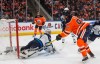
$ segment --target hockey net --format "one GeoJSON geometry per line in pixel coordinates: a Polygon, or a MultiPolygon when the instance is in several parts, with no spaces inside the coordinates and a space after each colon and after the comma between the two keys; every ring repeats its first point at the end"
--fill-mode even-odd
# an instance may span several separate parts
{"type": "Polygon", "coordinates": [[[12,50],[14,46],[15,47],[17,48],[16,54],[18,55],[16,57],[20,58],[19,57],[19,45],[18,32],[18,21],[15,19],[1,19],[0,22],[0,53],[2,53],[9,48],[12,48],[12,50]],[[15,26],[15,31],[12,31],[12,22],[15,26]]]}

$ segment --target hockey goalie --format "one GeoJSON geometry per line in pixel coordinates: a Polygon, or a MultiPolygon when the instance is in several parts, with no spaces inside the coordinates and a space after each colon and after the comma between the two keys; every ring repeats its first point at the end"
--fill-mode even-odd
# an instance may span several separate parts
{"type": "Polygon", "coordinates": [[[46,29],[44,34],[39,38],[33,38],[35,39],[31,41],[25,46],[21,47],[20,52],[20,58],[27,58],[33,55],[38,53],[39,52],[43,50],[47,52],[48,53],[53,54],[51,53],[55,53],[55,49],[53,45],[52,44],[48,45],[47,45],[50,41],[51,43],[51,30],[50,29],[46,29]]]}

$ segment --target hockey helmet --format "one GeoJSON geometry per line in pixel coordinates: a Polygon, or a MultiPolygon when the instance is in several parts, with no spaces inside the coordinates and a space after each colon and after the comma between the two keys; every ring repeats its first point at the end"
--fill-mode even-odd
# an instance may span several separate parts
{"type": "Polygon", "coordinates": [[[45,33],[50,34],[51,34],[51,30],[50,29],[46,29],[45,32],[45,33]]]}
{"type": "Polygon", "coordinates": [[[64,11],[68,11],[69,10],[66,6],[66,8],[64,8],[64,11]]]}
{"type": "Polygon", "coordinates": [[[70,12],[68,8],[64,8],[63,15],[68,16],[70,15],[70,12]]]}

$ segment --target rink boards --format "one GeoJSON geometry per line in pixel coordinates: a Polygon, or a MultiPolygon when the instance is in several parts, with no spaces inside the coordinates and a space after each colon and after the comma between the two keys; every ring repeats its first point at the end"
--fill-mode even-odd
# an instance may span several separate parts
{"type": "MultiPolygon", "coordinates": [[[[35,24],[32,24],[32,22],[22,22],[18,24],[18,28],[19,26],[18,31],[20,36],[29,35],[33,35],[34,34],[35,24]]],[[[61,21],[49,21],[44,24],[46,25],[44,25],[42,30],[44,34],[45,29],[51,29],[51,33],[53,34],[57,34],[61,33],[61,27],[62,29],[61,25],[61,21]]],[[[17,35],[16,34],[16,28],[15,23],[11,23],[11,31],[13,36],[17,35]]],[[[1,32],[1,29],[4,33],[4,31],[8,31],[9,29],[9,27],[5,27],[5,26],[1,28],[0,30],[1,32]],[[3,29],[3,30],[2,30],[2,29],[3,29]]],[[[87,21],[85,22],[90,22],[91,24],[95,21],[87,21]]],[[[39,34],[38,32],[37,34],[39,34]]]]}

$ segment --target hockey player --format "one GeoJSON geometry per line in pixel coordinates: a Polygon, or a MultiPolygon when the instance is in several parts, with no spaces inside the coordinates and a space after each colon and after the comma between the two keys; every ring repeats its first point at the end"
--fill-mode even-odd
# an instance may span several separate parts
{"type": "MultiPolygon", "coordinates": [[[[70,10],[67,8],[65,8],[62,14],[61,19],[62,33],[65,29],[67,21],[69,21],[69,20],[66,15],[66,12],[70,10]]],[[[74,42],[75,44],[75,37],[74,39],[75,36],[72,32],[71,34],[74,42]]],[[[62,43],[64,43],[65,42],[65,38],[62,38],[62,43]]]]}
{"type": "MultiPolygon", "coordinates": [[[[72,16],[70,11],[66,11],[66,16],[68,20],[64,31],[56,36],[56,40],[61,40],[59,39],[63,38],[67,36],[72,32],[76,35],[78,36],[77,41],[77,45],[81,51],[81,53],[83,57],[82,61],[86,61],[88,58],[87,54],[88,54],[92,57],[94,57],[94,55],[91,51],[87,43],[87,37],[89,36],[90,30],[90,23],[82,22],[84,21],[80,20],[77,16],[72,16]]],[[[76,14],[75,13],[75,15],[76,15],[76,14]]]]}
{"type": "MultiPolygon", "coordinates": [[[[62,32],[65,30],[66,24],[69,20],[66,15],[66,12],[70,10],[67,8],[65,8],[62,14],[61,19],[62,32]]],[[[76,38],[74,34],[72,33],[71,33],[73,40],[74,43],[76,43],[75,37],[76,38]]],[[[65,38],[62,38],[62,43],[66,42],[65,41],[65,38]]]]}
{"type": "Polygon", "coordinates": [[[31,23],[33,24],[37,24],[35,25],[34,36],[36,36],[38,28],[39,28],[39,31],[42,36],[42,27],[45,23],[46,22],[46,18],[43,16],[39,14],[41,13],[37,12],[37,16],[34,18],[34,22],[31,23]]]}
{"type": "Polygon", "coordinates": [[[97,37],[100,37],[100,20],[97,20],[93,25],[91,32],[91,33],[88,38],[90,41],[94,41],[97,37]]]}
{"type": "Polygon", "coordinates": [[[49,53],[54,53],[55,51],[55,50],[52,44],[48,46],[46,44],[50,42],[51,42],[51,30],[50,29],[46,29],[44,34],[38,39],[39,38],[33,38],[35,39],[31,41],[25,46],[24,46],[20,49],[21,53],[20,54],[21,58],[25,58],[29,57],[34,54],[43,50],[44,50],[49,53]]]}
{"type": "MultiPolygon", "coordinates": [[[[66,24],[66,18],[64,14],[66,12],[64,11],[69,9],[65,9],[64,10],[60,19],[61,19],[61,21],[62,31],[64,31],[66,24]]],[[[66,42],[65,41],[64,37],[62,40],[62,43],[66,42]]]]}

